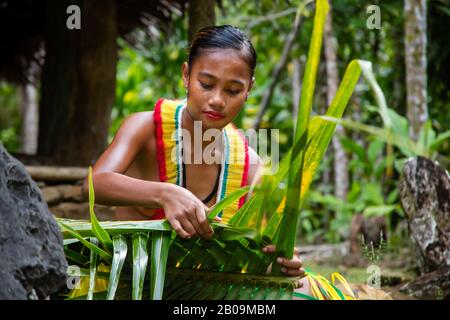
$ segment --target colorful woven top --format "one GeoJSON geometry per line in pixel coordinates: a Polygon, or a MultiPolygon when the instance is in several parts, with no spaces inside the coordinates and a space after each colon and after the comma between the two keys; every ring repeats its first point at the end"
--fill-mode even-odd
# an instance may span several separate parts
{"type": "MultiPolygon", "coordinates": [[[[157,160],[159,168],[159,180],[162,182],[168,182],[173,183],[179,186],[183,186],[183,169],[181,145],[182,137],[182,116],[183,112],[186,107],[186,100],[179,100],[159,99],[154,110],[154,120],[156,132],[157,146],[157,160]]],[[[249,163],[248,146],[247,142],[239,130],[231,123],[222,129],[223,139],[223,149],[221,163],[221,169],[218,190],[216,199],[216,203],[234,191],[243,186],[247,185],[249,163]]],[[[224,223],[228,222],[231,218],[245,202],[245,194],[222,211],[219,215],[224,223]]],[[[160,219],[164,218],[164,213],[163,209],[158,209],[152,219],[160,219]]]]}

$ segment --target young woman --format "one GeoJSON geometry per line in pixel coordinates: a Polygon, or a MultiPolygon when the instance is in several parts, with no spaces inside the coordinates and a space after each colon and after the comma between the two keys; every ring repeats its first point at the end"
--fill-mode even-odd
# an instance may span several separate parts
{"type": "MultiPolygon", "coordinates": [[[[210,240],[213,231],[207,220],[207,210],[226,195],[243,186],[260,182],[262,162],[256,152],[250,148],[231,123],[241,110],[254,83],[254,74],[257,56],[251,43],[244,33],[232,26],[217,26],[202,29],[192,43],[187,61],[182,66],[182,75],[187,96],[185,100],[159,99],[153,111],[135,113],[125,120],[111,143],[93,167],[93,178],[97,203],[116,206],[116,219],[129,220],[166,218],[178,235],[184,238],[200,236],[210,240]],[[201,136],[208,130],[219,133],[213,141],[215,148],[207,148],[212,144],[201,136]],[[209,156],[221,160],[210,163],[209,156]]],[[[283,266],[282,271],[288,276],[299,276],[304,274],[300,260],[296,257],[292,259],[279,258],[278,262],[283,266]]],[[[224,209],[222,217],[216,217],[226,223],[246,199],[242,198],[234,203],[228,211],[224,209]]],[[[88,189],[86,180],[82,191],[87,197],[88,189]]],[[[274,246],[267,246],[265,252],[274,252],[274,246]]]]}

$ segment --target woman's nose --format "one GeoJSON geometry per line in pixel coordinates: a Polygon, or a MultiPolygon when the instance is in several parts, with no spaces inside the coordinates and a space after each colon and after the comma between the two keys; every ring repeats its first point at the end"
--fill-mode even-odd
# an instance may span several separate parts
{"type": "Polygon", "coordinates": [[[221,91],[222,90],[215,90],[210,97],[209,101],[209,105],[210,105],[217,108],[224,108],[225,106],[225,98],[221,91]]]}

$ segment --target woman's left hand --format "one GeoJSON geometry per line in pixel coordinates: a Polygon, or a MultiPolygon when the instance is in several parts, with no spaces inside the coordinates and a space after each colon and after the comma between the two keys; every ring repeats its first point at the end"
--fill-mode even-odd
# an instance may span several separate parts
{"type": "MultiPolygon", "coordinates": [[[[294,254],[293,258],[289,259],[284,257],[278,257],[276,261],[282,266],[281,271],[287,275],[288,276],[305,276],[305,272],[303,268],[302,269],[302,264],[298,256],[298,249],[294,247],[294,254]]],[[[276,249],[275,245],[268,245],[263,248],[263,252],[268,253],[272,253],[276,251],[276,249]]],[[[268,272],[272,271],[271,270],[271,267],[270,265],[268,272]]]]}

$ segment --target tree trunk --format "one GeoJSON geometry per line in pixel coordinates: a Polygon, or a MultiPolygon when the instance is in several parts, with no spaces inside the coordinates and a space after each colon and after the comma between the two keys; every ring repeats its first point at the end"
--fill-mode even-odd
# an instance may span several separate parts
{"type": "Polygon", "coordinates": [[[189,44],[194,39],[198,31],[202,28],[215,25],[215,10],[214,12],[215,4],[215,0],[190,0],[189,3],[189,44]]]}
{"type": "Polygon", "coordinates": [[[116,2],[104,0],[92,1],[60,1],[49,1],[46,8],[47,20],[46,55],[42,76],[42,96],[40,108],[40,125],[38,153],[43,156],[50,156],[56,158],[61,165],[88,165],[93,163],[98,157],[106,146],[110,121],[110,114],[115,98],[115,84],[117,57],[117,43],[116,2]],[[69,30],[66,25],[66,21],[71,15],[66,13],[67,7],[73,4],[79,5],[81,9],[81,29],[69,30]]]}
{"type": "MultiPolygon", "coordinates": [[[[258,130],[263,117],[269,106],[276,86],[279,82],[279,79],[289,57],[289,55],[297,38],[301,24],[303,15],[303,12],[297,10],[297,14],[293,24],[285,42],[281,56],[271,73],[271,81],[270,85],[268,89],[264,94],[262,98],[261,106],[258,113],[253,125],[253,130],[258,130]]],[[[294,118],[295,123],[298,118],[294,118]]]]}
{"type": "Polygon", "coordinates": [[[410,125],[410,137],[417,142],[421,127],[428,118],[427,99],[427,71],[426,48],[427,44],[426,31],[426,0],[404,0],[405,27],[405,50],[406,72],[407,108],[407,115],[410,125]]]}
{"type": "MultiPolygon", "coordinates": [[[[327,85],[327,104],[330,105],[337,91],[338,85],[337,47],[336,40],[333,36],[332,16],[331,3],[330,4],[330,10],[327,17],[324,30],[324,52],[326,63],[327,85]]],[[[334,135],[332,141],[334,153],[334,168],[335,196],[341,199],[346,199],[349,186],[348,167],[348,160],[342,145],[339,140],[339,137],[345,135],[343,127],[339,125],[336,128],[336,135],[334,135]]]]}
{"type": "Polygon", "coordinates": [[[28,155],[32,155],[36,153],[37,149],[38,141],[37,142],[38,134],[38,105],[37,90],[34,84],[28,83],[21,86],[21,111],[22,115],[21,136],[21,152],[28,155]]]}

